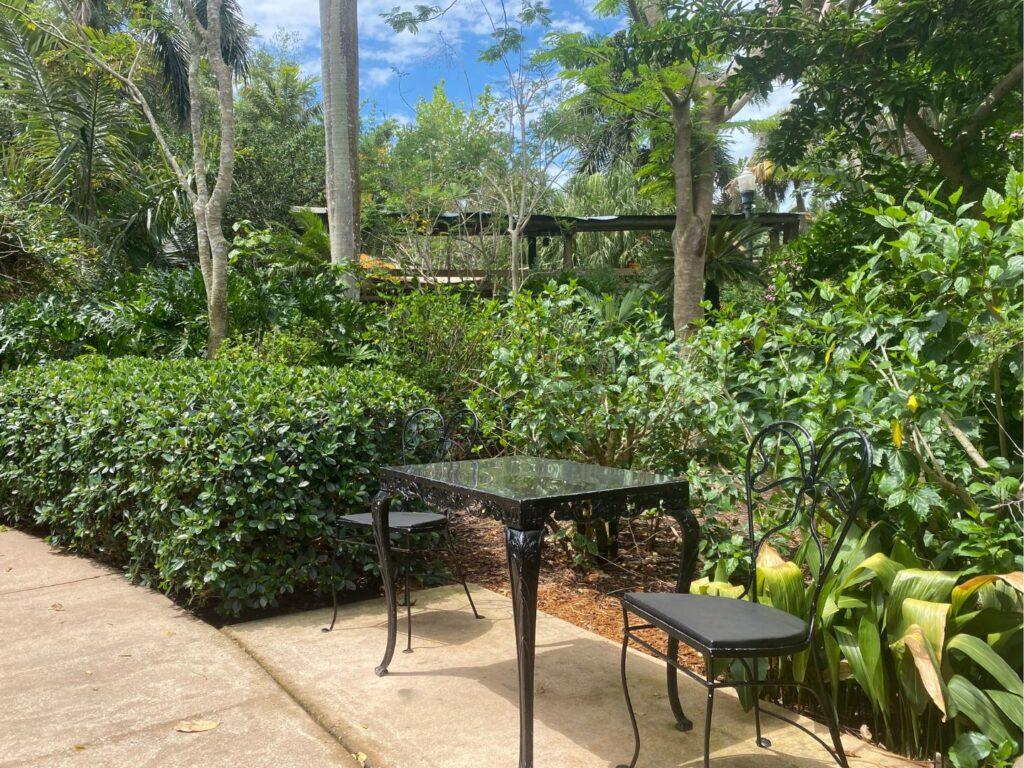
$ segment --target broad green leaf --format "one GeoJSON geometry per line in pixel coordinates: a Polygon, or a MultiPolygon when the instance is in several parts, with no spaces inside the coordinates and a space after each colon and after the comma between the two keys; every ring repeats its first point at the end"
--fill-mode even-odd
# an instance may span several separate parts
{"type": "Polygon", "coordinates": [[[757,567],[757,575],[759,586],[759,594],[765,594],[773,607],[798,616],[805,615],[805,600],[806,588],[800,568],[793,562],[784,560],[774,548],[769,545],[764,545],[759,553],[757,567]]]}
{"type": "Polygon", "coordinates": [[[887,591],[890,590],[896,574],[905,567],[882,553],[876,553],[866,558],[853,569],[845,582],[844,587],[855,585],[867,580],[874,576],[878,578],[887,591]]]}
{"type": "Polygon", "coordinates": [[[942,658],[942,650],[945,646],[945,637],[947,620],[950,607],[950,603],[939,603],[909,598],[901,604],[901,619],[897,631],[897,638],[905,636],[910,627],[918,626],[928,640],[933,651],[940,662],[942,658]]]}
{"type": "Polygon", "coordinates": [[[958,634],[951,639],[947,646],[947,650],[960,652],[967,656],[990,674],[1006,691],[1020,696],[1024,695],[1024,683],[1021,678],[1006,661],[997,654],[993,648],[980,638],[967,634],[958,634]]]}
{"type": "Polygon", "coordinates": [[[1021,726],[1024,722],[1024,699],[1020,695],[1000,690],[985,689],[985,692],[992,700],[1003,712],[1011,722],[1021,726]]]}
{"type": "Polygon", "coordinates": [[[997,708],[986,694],[961,675],[954,675],[947,684],[951,702],[955,705],[959,717],[965,717],[977,728],[998,744],[1011,738],[997,708]]]}
{"type": "Polygon", "coordinates": [[[947,755],[954,768],[978,768],[979,764],[991,754],[991,744],[989,738],[983,734],[975,731],[971,731],[960,735],[950,748],[947,755]]]}
{"type": "Polygon", "coordinates": [[[877,630],[875,632],[875,643],[872,642],[868,631],[860,627],[856,633],[846,626],[835,626],[832,631],[854,677],[876,710],[884,708],[887,704],[879,689],[876,676],[876,668],[880,667],[880,645],[877,630]],[[859,637],[863,630],[864,638],[859,637]]]}
{"type": "Polygon", "coordinates": [[[891,632],[899,632],[898,625],[901,607],[904,601],[909,598],[933,602],[948,602],[958,577],[957,573],[940,571],[930,571],[914,568],[900,570],[895,576],[887,596],[886,619],[886,629],[891,632]]]}

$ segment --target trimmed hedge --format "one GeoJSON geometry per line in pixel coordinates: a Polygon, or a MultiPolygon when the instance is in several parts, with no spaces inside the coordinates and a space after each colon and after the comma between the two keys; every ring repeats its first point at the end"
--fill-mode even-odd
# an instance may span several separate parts
{"type": "MultiPolygon", "coordinates": [[[[44,526],[55,544],[124,566],[131,578],[174,595],[195,606],[211,606],[225,615],[274,604],[283,595],[298,589],[324,589],[330,584],[330,553],[327,538],[338,514],[365,508],[375,487],[375,469],[398,456],[398,425],[404,413],[427,402],[422,390],[381,369],[296,368],[255,362],[86,357],[22,369],[0,380],[0,520],[44,526]]],[[[338,560],[337,581],[349,588],[374,559],[370,548],[354,548],[338,560]]]]}

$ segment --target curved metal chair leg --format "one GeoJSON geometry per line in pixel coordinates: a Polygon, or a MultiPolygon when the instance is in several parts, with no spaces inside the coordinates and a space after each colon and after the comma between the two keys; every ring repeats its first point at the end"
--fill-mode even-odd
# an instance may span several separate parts
{"type": "MultiPolygon", "coordinates": [[[[678,690],[678,671],[672,663],[666,663],[667,687],[668,698],[672,712],[676,722],[676,729],[682,732],[692,731],[693,723],[686,715],[682,707],[678,690]]],[[[673,662],[678,660],[679,641],[669,636],[667,647],[668,656],[673,662]]]]}
{"type": "Polygon", "coordinates": [[[841,768],[850,768],[841,739],[838,721],[838,716],[832,700],[828,695],[822,680],[822,667],[815,647],[813,643],[810,651],[812,666],[813,689],[827,723],[833,744],[834,751],[832,756],[841,768]]]}
{"type": "MultiPolygon", "coordinates": [[[[636,717],[629,692],[627,679],[626,664],[629,638],[627,632],[624,630],[621,652],[620,669],[622,687],[634,737],[634,749],[631,761],[627,764],[620,764],[616,768],[635,768],[640,753],[640,736],[636,717]]],[[[625,626],[628,626],[628,619],[624,613],[625,626]]]]}
{"type": "MultiPolygon", "coordinates": [[[[703,745],[704,765],[705,768],[709,768],[710,762],[710,741],[715,688],[713,687],[707,687],[707,694],[705,724],[703,745]]],[[[705,676],[709,684],[713,684],[714,680],[712,663],[705,656],[705,676]]]]}
{"type": "Polygon", "coordinates": [[[760,707],[759,702],[759,687],[755,686],[752,688],[754,699],[754,705],[756,736],[756,742],[757,746],[766,749],[772,746],[771,740],[762,736],[761,727],[760,707]]]}
{"type": "Polygon", "coordinates": [[[485,618],[483,615],[479,614],[476,608],[465,578],[465,572],[458,557],[451,534],[450,528],[445,527],[445,537],[448,550],[456,569],[456,577],[461,584],[467,597],[472,611],[476,619],[481,619],[485,618]]]}
{"type": "MultiPolygon", "coordinates": [[[[772,744],[770,740],[762,736],[761,725],[760,698],[759,700],[760,686],[750,686],[753,693],[753,706],[755,718],[756,740],[757,747],[766,748],[770,748],[772,744]]],[[[754,671],[753,671],[745,658],[740,660],[747,676],[747,680],[751,681],[759,679],[755,675],[757,671],[758,658],[753,659],[754,671]]]]}
{"type": "Polygon", "coordinates": [[[412,645],[412,621],[411,610],[410,587],[410,570],[409,559],[411,555],[410,539],[407,535],[406,542],[406,560],[403,566],[404,598],[407,616],[407,648],[402,652],[408,654],[413,652],[412,645]]]}
{"type": "Polygon", "coordinates": [[[322,632],[327,633],[333,631],[337,619],[338,611],[337,589],[335,576],[336,570],[336,548],[332,547],[331,560],[331,572],[330,576],[331,584],[331,591],[333,610],[332,618],[329,627],[322,628],[322,632]]]}

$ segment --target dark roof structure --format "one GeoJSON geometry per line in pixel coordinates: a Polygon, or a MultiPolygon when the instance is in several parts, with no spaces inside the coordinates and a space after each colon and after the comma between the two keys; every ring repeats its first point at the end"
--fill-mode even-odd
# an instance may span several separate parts
{"type": "MultiPolygon", "coordinates": [[[[675,227],[675,215],[611,215],[579,217],[543,214],[534,214],[529,219],[523,233],[526,238],[547,237],[564,237],[587,232],[661,231],[670,233],[675,227]]],[[[482,211],[472,212],[452,212],[420,216],[420,221],[433,222],[429,231],[422,234],[439,235],[474,235],[489,231],[494,232],[495,228],[506,229],[505,215],[482,211]]],[[[797,235],[804,215],[797,213],[764,213],[751,215],[750,221],[760,226],[781,232],[786,243],[797,235]]],[[[712,228],[728,223],[741,223],[747,217],[737,214],[712,214],[712,228]]],[[[306,208],[325,218],[326,208],[306,208]]],[[[393,212],[390,216],[399,219],[409,214],[393,212]]]]}

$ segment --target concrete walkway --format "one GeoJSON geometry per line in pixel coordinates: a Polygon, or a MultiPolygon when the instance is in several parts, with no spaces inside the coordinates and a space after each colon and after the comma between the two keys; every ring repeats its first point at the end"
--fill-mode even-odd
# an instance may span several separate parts
{"type": "Polygon", "coordinates": [[[0,767],[65,768],[293,768],[356,767],[356,761],[231,640],[153,591],[128,584],[121,574],[82,558],[57,554],[38,538],[7,530],[0,537],[0,767]],[[211,730],[187,734],[176,730],[181,721],[217,722],[211,730]]]}
{"type": "MultiPolygon", "coordinates": [[[[373,672],[385,645],[386,625],[383,603],[377,600],[344,606],[334,633],[322,634],[331,612],[320,610],[252,622],[225,629],[350,750],[365,753],[372,768],[515,768],[519,748],[515,651],[510,600],[475,586],[474,598],[485,619],[474,620],[460,586],[417,591],[414,612],[414,653],[403,655],[405,624],[400,620],[399,646],[388,675],[378,679],[373,672]]],[[[630,759],[633,744],[619,682],[619,645],[552,617],[538,614],[536,672],[536,768],[607,768],[630,759]]],[[[699,726],[691,733],[676,732],[665,694],[663,665],[637,651],[629,656],[631,688],[640,721],[643,745],[639,767],[654,768],[701,765],[701,741],[705,691],[691,680],[680,681],[684,709],[699,726]]],[[[715,697],[712,768],[825,768],[836,765],[816,742],[792,727],[766,717],[764,731],[774,744],[769,750],[755,748],[753,715],[743,712],[735,696],[723,691],[715,697]]],[[[851,737],[846,740],[851,768],[911,765],[851,737]]],[[[827,739],[827,728],[815,725],[815,731],[827,739]]]]}

